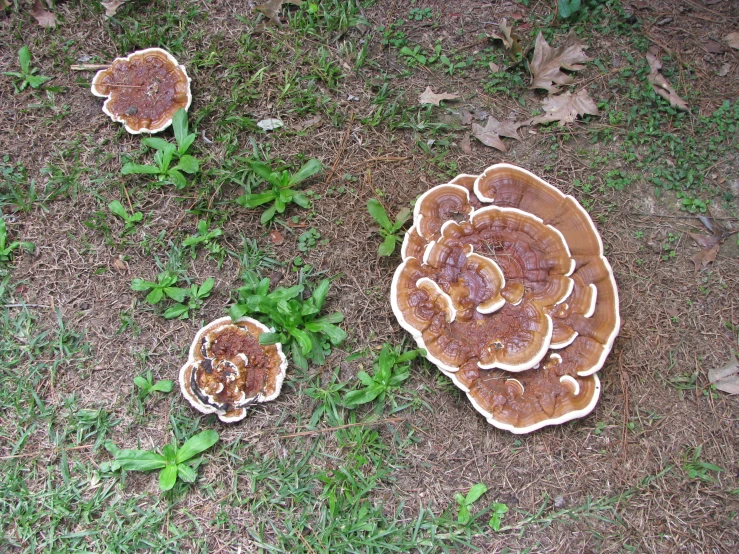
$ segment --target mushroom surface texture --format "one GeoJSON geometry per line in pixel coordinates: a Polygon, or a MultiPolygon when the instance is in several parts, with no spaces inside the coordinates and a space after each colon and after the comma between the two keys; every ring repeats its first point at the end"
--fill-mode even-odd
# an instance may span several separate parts
{"type": "Polygon", "coordinates": [[[413,225],[406,234],[401,251],[402,262],[395,272],[391,287],[391,306],[401,326],[409,331],[430,360],[466,393],[475,408],[494,426],[520,434],[587,415],[597,403],[601,386],[595,373],[602,367],[620,328],[618,292],[611,266],[605,258],[601,239],[588,213],[576,200],[526,170],[510,164],[496,164],[477,176],[461,175],[424,193],[415,204],[413,225]]]}
{"type": "Polygon", "coordinates": [[[288,364],[280,343],[265,345],[259,344],[259,336],[271,329],[258,321],[248,317],[243,317],[234,322],[230,317],[224,317],[211,322],[197,333],[190,348],[188,360],[180,371],[179,380],[182,393],[194,408],[203,413],[216,413],[223,422],[234,422],[245,418],[249,405],[271,401],[279,395],[288,364]]]}
{"type": "Polygon", "coordinates": [[[192,100],[190,85],[191,80],[185,69],[171,54],[160,48],[151,48],[135,52],[126,57],[116,58],[108,68],[98,72],[93,79],[91,89],[93,95],[107,98],[103,105],[103,111],[114,121],[123,123],[127,131],[132,134],[160,132],[169,126],[176,111],[181,108],[188,110],[192,100]]]}

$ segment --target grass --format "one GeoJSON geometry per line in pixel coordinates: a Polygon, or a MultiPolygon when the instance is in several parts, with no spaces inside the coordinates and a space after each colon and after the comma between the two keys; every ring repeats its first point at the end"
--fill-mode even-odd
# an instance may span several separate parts
{"type": "MultiPolygon", "coordinates": [[[[725,241],[714,265],[696,275],[689,258],[695,251],[688,233],[701,227],[690,215],[711,212],[736,229],[735,165],[739,108],[713,76],[698,42],[676,50],[667,31],[691,20],[681,11],[670,26],[657,26],[651,9],[629,16],[618,1],[582,2],[579,11],[563,20],[554,3],[516,2],[521,19],[510,18],[525,48],[541,30],[552,46],[571,30],[589,44],[592,62],[576,77],[598,102],[602,115],[568,125],[525,129],[504,156],[473,141],[469,154],[458,147],[469,126],[458,123],[451,110],[486,110],[500,120],[533,116],[542,97],[529,89],[528,65],[485,36],[490,26],[457,18],[452,9],[332,0],[282,6],[284,25],[251,34],[258,18],[246,8],[237,17],[223,1],[187,7],[171,0],[156,0],[146,14],[127,2],[110,21],[103,20],[99,2],[63,7],[63,21],[56,30],[37,30],[25,13],[7,10],[8,51],[2,71],[18,71],[17,51],[27,44],[37,75],[54,75],[54,81],[21,89],[20,76],[0,82],[1,127],[0,204],[9,244],[35,243],[35,252],[16,246],[0,262],[0,550],[23,552],[477,552],[719,550],[737,541],[736,446],[726,426],[736,419],[736,407],[707,385],[706,370],[735,346],[739,324],[730,308],[737,281],[735,240],[725,241]],[[501,158],[526,166],[578,198],[597,222],[621,289],[625,324],[615,358],[604,367],[601,403],[591,418],[516,438],[489,428],[450,380],[425,362],[400,357],[407,350],[386,300],[408,206],[428,187],[463,172],[476,172],[501,158]],[[177,394],[143,393],[174,378],[195,330],[241,299],[245,304],[261,280],[265,292],[299,287],[292,308],[310,325],[302,307],[323,280],[333,283],[321,308],[346,335],[317,339],[314,364],[305,359],[297,316],[275,331],[290,334],[301,368],[291,365],[282,398],[254,410],[240,426],[221,426],[213,416],[198,417],[177,394]],[[164,47],[186,63],[196,90],[186,129],[167,131],[147,146],[104,118],[88,92],[90,75],[68,71],[84,55],[90,64],[151,45],[164,47]],[[179,481],[160,493],[156,473],[108,471],[115,458],[103,446],[111,440],[121,449],[159,450],[164,444],[181,444],[205,430],[217,430],[222,440],[205,453],[192,483],[179,481]],[[663,73],[692,107],[688,113],[674,110],[647,85],[646,49],[654,37],[666,44],[663,73]],[[120,174],[127,163],[146,164],[187,140],[154,175],[120,174]],[[436,91],[460,93],[459,103],[419,107],[418,94],[430,84],[436,91]],[[256,122],[278,116],[286,126],[265,133],[256,122]],[[646,199],[665,219],[636,217],[646,199]],[[166,175],[186,155],[187,177],[166,175]],[[145,301],[154,288],[175,296],[145,301]],[[307,164],[311,180],[290,181],[307,164]],[[468,495],[477,483],[488,488],[483,496],[468,495]]],[[[723,37],[729,30],[713,25],[712,36],[723,37]]]]}

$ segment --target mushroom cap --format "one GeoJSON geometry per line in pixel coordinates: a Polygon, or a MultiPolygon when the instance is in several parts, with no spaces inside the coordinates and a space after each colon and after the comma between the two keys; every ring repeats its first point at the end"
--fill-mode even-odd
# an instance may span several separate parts
{"type": "Polygon", "coordinates": [[[127,131],[132,134],[160,132],[171,125],[173,116],[178,109],[189,109],[192,99],[190,86],[191,80],[183,66],[168,52],[159,48],[148,48],[114,60],[109,68],[97,72],[92,82],[91,91],[95,96],[107,98],[103,105],[103,111],[114,121],[123,123],[127,131]]]}
{"type": "Polygon", "coordinates": [[[229,316],[215,320],[198,331],[191,345],[187,362],[181,368],[179,378],[182,393],[194,408],[203,413],[216,413],[223,422],[239,421],[247,415],[247,408],[254,403],[263,403],[274,399],[279,395],[288,364],[280,343],[265,345],[259,344],[259,335],[271,330],[258,321],[248,317],[243,317],[234,322],[229,316]]]}
{"type": "Polygon", "coordinates": [[[474,408],[484,416],[492,426],[517,434],[529,433],[546,426],[559,424],[588,415],[594,408],[600,396],[600,382],[596,374],[585,377],[566,375],[560,375],[561,366],[555,358],[536,367],[513,375],[501,370],[484,371],[472,364],[466,364],[458,372],[448,375],[456,385],[466,393],[474,408]]]}
{"type": "Polygon", "coordinates": [[[421,195],[415,205],[413,226],[408,230],[401,250],[402,264],[396,269],[391,288],[391,305],[400,324],[412,334],[419,346],[427,350],[429,359],[454,381],[493,425],[516,432],[527,432],[588,414],[594,407],[599,395],[599,382],[593,374],[602,367],[620,328],[618,294],[613,272],[603,253],[602,241],[589,215],[576,200],[526,170],[509,164],[496,164],[478,176],[462,175],[421,195]]]}

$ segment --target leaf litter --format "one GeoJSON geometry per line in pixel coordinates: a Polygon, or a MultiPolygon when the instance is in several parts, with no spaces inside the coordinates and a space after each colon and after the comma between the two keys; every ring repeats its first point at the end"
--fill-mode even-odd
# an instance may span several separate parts
{"type": "Polygon", "coordinates": [[[129,0],[112,0],[105,2],[101,2],[101,5],[106,9],[105,16],[106,18],[110,18],[116,15],[117,9],[129,0]]]}
{"type": "Polygon", "coordinates": [[[495,148],[506,153],[507,148],[500,137],[504,136],[512,138],[521,141],[516,130],[526,123],[517,122],[509,120],[502,122],[499,121],[492,116],[489,116],[485,127],[475,123],[472,124],[472,134],[485,145],[495,148]]]}
{"type": "Polygon", "coordinates": [[[454,93],[434,93],[429,85],[424,92],[421,93],[419,97],[419,104],[430,104],[438,106],[440,105],[439,102],[445,100],[454,100],[460,97],[459,95],[454,93]]]}
{"type": "Polygon", "coordinates": [[[591,115],[599,115],[599,111],[595,103],[589,95],[586,89],[583,89],[574,95],[568,91],[560,95],[547,97],[543,100],[542,105],[545,111],[545,115],[534,117],[531,121],[532,124],[540,124],[558,121],[560,126],[564,126],[564,124],[574,122],[578,116],[591,115]]]}
{"type": "Polygon", "coordinates": [[[650,72],[647,78],[656,93],[660,96],[669,101],[672,106],[684,111],[688,111],[688,104],[679,96],[666,79],[659,71],[662,67],[662,63],[659,59],[659,47],[652,45],[647,52],[646,58],[650,68],[650,72]]]}
{"type": "Polygon", "coordinates": [[[701,235],[693,233],[688,233],[700,248],[700,251],[690,258],[694,263],[696,272],[704,268],[710,263],[714,262],[719,251],[721,243],[728,238],[739,231],[729,231],[713,220],[707,217],[701,215],[697,217],[712,234],[710,235],[701,235]]]}
{"type": "Polygon", "coordinates": [[[714,385],[717,389],[732,395],[739,394],[739,362],[733,352],[731,352],[729,361],[722,368],[713,368],[708,370],[708,376],[710,383],[714,385]]]}
{"type": "Polygon", "coordinates": [[[32,9],[32,14],[33,16],[41,27],[50,28],[55,28],[57,24],[56,17],[54,14],[45,9],[42,0],[35,0],[32,9]]]}
{"type": "Polygon", "coordinates": [[[562,45],[556,48],[551,48],[540,32],[537,37],[532,60],[529,66],[533,78],[530,88],[541,88],[553,93],[558,91],[560,85],[566,85],[575,81],[574,77],[561,71],[561,67],[569,71],[580,71],[586,67],[579,64],[590,60],[584,52],[586,47],[572,31],[566,38],[562,45]]]}

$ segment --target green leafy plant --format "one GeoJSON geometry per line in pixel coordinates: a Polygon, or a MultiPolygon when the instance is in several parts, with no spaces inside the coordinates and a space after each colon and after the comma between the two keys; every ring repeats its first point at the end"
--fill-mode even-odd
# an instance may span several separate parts
{"type": "Polygon", "coordinates": [[[399,239],[400,230],[410,216],[410,208],[405,208],[401,209],[396,216],[394,223],[391,223],[385,209],[377,199],[372,198],[368,200],[367,207],[370,214],[380,226],[379,232],[383,238],[383,242],[379,245],[378,252],[378,256],[390,256],[395,250],[396,243],[399,239]]]}
{"type": "Polygon", "coordinates": [[[134,228],[136,223],[140,222],[143,218],[143,214],[140,212],[136,212],[129,215],[119,200],[113,200],[108,205],[109,210],[115,215],[123,219],[125,225],[122,234],[123,235],[130,233],[134,228]]]}
{"type": "Polygon", "coordinates": [[[286,170],[276,171],[264,163],[256,161],[248,161],[252,171],[271,186],[270,190],[260,193],[254,193],[248,192],[237,199],[238,204],[246,208],[254,208],[269,203],[273,204],[261,215],[261,223],[265,224],[272,220],[276,213],[283,213],[289,203],[294,203],[304,208],[309,208],[311,204],[310,200],[306,194],[291,189],[296,185],[321,171],[323,167],[318,159],[310,159],[296,173],[292,174],[286,170]]]}
{"type": "Polygon", "coordinates": [[[173,123],[176,145],[157,137],[147,137],[141,140],[143,144],[156,150],[154,157],[154,165],[145,165],[128,162],[123,167],[121,173],[125,175],[132,174],[143,174],[156,175],[159,181],[163,183],[172,183],[178,190],[187,186],[187,181],[183,173],[194,174],[199,171],[199,161],[191,155],[187,154],[197,135],[193,133],[188,133],[188,122],[186,110],[180,108],[173,117],[173,123]],[[177,161],[176,165],[170,167],[173,161],[177,161]]]}
{"type": "Polygon", "coordinates": [[[419,355],[425,355],[425,351],[421,349],[413,350],[401,353],[401,346],[393,347],[385,342],[382,347],[380,354],[373,362],[373,376],[363,371],[358,372],[357,377],[363,386],[362,388],[348,392],[344,398],[344,405],[350,408],[355,408],[359,405],[371,402],[377,399],[379,407],[383,406],[387,393],[393,389],[399,387],[409,376],[410,362],[419,355]]]}
{"type": "Polygon", "coordinates": [[[706,483],[714,481],[714,477],[708,472],[722,472],[723,469],[713,464],[701,461],[702,445],[692,450],[692,456],[688,456],[686,455],[683,467],[686,473],[690,479],[696,480],[696,479],[706,483]]]}
{"type": "Polygon", "coordinates": [[[498,532],[501,526],[503,517],[510,510],[506,504],[502,503],[495,502],[492,506],[492,516],[489,522],[489,526],[495,531],[498,532]]]}
{"type": "Polygon", "coordinates": [[[472,486],[465,497],[460,493],[456,493],[454,497],[459,507],[458,512],[458,522],[466,526],[471,520],[470,506],[475,502],[488,490],[486,485],[482,483],[479,483],[472,486]]]}
{"type": "Polygon", "coordinates": [[[15,92],[18,93],[22,91],[28,86],[34,89],[38,88],[44,83],[50,80],[51,77],[36,75],[38,68],[31,68],[31,55],[27,46],[22,46],[18,52],[18,59],[21,70],[20,72],[8,71],[10,72],[3,72],[3,75],[15,77],[20,80],[20,84],[14,84],[15,92]]]}
{"type": "Polygon", "coordinates": [[[7,245],[7,226],[4,218],[0,216],[0,262],[10,261],[13,250],[21,247],[29,252],[33,252],[35,248],[34,244],[30,242],[14,241],[7,245]]]}
{"type": "Polygon", "coordinates": [[[132,280],[131,287],[132,290],[144,292],[149,291],[146,297],[146,302],[152,305],[157,305],[163,298],[168,297],[178,302],[184,302],[188,289],[177,287],[175,286],[178,281],[178,277],[169,272],[165,271],[157,275],[157,282],[148,281],[138,278],[132,280]]]}
{"type": "Polygon", "coordinates": [[[406,57],[408,61],[417,63],[425,66],[428,62],[428,58],[422,52],[420,45],[416,45],[413,49],[407,46],[403,46],[400,51],[400,54],[406,57]]]}
{"type": "Polygon", "coordinates": [[[196,258],[196,252],[198,245],[203,245],[210,253],[222,258],[225,254],[225,250],[215,239],[223,235],[223,231],[219,228],[210,229],[206,220],[199,220],[196,234],[188,238],[183,241],[183,246],[190,247],[192,260],[196,258]]]}
{"type": "Polygon", "coordinates": [[[213,446],[219,439],[218,432],[211,430],[206,430],[190,438],[180,447],[174,442],[165,445],[160,453],[148,450],[124,449],[118,449],[115,444],[109,441],[104,444],[106,448],[114,457],[114,461],[100,468],[104,471],[116,471],[120,469],[132,471],[152,471],[160,468],[159,479],[159,490],[166,491],[172,489],[178,478],[190,483],[194,482],[197,475],[198,460],[188,463],[191,459],[213,446]]]}
{"type": "Polygon", "coordinates": [[[143,376],[134,377],[133,382],[139,389],[139,399],[143,400],[149,395],[155,392],[169,393],[173,388],[173,381],[169,380],[160,380],[155,383],[154,384],[151,369],[143,376]]]}
{"type": "Polygon", "coordinates": [[[317,229],[311,228],[301,234],[298,238],[298,243],[297,247],[299,251],[306,252],[311,249],[315,247],[321,236],[321,234],[317,229]]]}
{"type": "Polygon", "coordinates": [[[465,61],[453,62],[445,55],[439,55],[439,61],[446,67],[445,71],[451,76],[453,75],[455,70],[460,69],[467,67],[467,63],[465,61]]]}
{"type": "Polygon", "coordinates": [[[190,315],[190,311],[195,311],[201,307],[205,298],[209,297],[215,282],[214,278],[208,278],[199,287],[195,284],[191,285],[189,289],[185,289],[185,296],[190,299],[185,303],[184,300],[168,308],[164,313],[164,317],[168,319],[178,318],[183,319],[187,319],[190,315]]]}
{"type": "Polygon", "coordinates": [[[558,0],[558,11],[560,18],[565,19],[569,18],[580,10],[581,6],[581,0],[558,0]]]}
{"type": "Polygon", "coordinates": [[[343,322],[343,315],[340,311],[319,317],[329,291],[329,281],[325,279],[321,281],[307,300],[300,299],[305,287],[301,284],[288,288],[279,287],[269,293],[270,280],[265,278],[255,285],[249,284],[238,289],[238,302],[230,308],[229,314],[235,320],[242,316],[257,313],[267,316],[271,325],[278,331],[271,333],[263,333],[260,337],[260,343],[267,344],[282,343],[284,348],[290,351],[293,362],[299,368],[308,370],[308,360],[319,365],[325,364],[325,355],[331,352],[331,347],[341,344],[348,335],[335,324],[343,322]]]}

